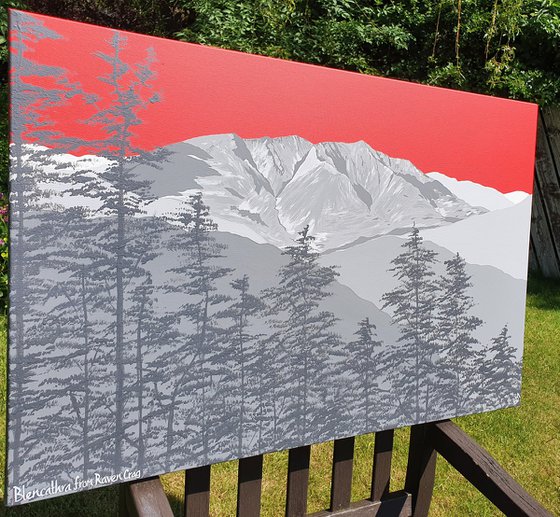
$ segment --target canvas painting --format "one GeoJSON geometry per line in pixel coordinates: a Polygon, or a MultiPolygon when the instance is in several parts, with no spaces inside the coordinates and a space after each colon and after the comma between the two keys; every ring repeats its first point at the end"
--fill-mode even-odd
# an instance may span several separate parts
{"type": "Polygon", "coordinates": [[[7,504],[14,505],[154,475],[334,439],[517,405],[520,397],[525,298],[537,106],[112,30],[11,10],[11,281],[10,294],[7,504]]]}

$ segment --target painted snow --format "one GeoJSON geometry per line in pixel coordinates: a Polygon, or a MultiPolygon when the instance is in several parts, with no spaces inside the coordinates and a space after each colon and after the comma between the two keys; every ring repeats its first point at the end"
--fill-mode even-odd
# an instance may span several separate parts
{"type": "Polygon", "coordinates": [[[147,48],[144,61],[125,64],[121,56],[128,39],[115,31],[98,57],[106,65],[99,79],[109,84],[115,101],[84,121],[104,135],[95,154],[73,155],[73,148],[88,145],[84,140],[41,129],[49,126],[48,111],[78,95],[96,107],[96,99],[67,78],[64,68],[40,65],[28,51],[37,40],[60,37],[32,15],[12,12],[11,285],[9,380],[8,503],[12,505],[59,495],[51,483],[72,492],[117,482],[338,438],[511,406],[519,402],[531,195],[509,194],[469,181],[459,181],[440,172],[427,174],[405,158],[388,156],[364,141],[314,143],[300,136],[242,138],[234,133],[203,135],[148,151],[135,148],[131,141],[142,110],[155,109],[161,100],[152,86],[154,51],[147,48]],[[30,89],[30,75],[54,79],[30,89]]]}

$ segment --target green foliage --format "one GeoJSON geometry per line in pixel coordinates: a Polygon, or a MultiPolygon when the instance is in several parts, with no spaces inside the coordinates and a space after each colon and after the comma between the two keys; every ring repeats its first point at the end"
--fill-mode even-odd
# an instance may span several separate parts
{"type": "MultiPolygon", "coordinates": [[[[449,87],[547,104],[560,103],[560,0],[433,0],[429,1],[399,0],[392,2],[355,0],[175,0],[156,2],[149,0],[85,0],[81,2],[70,0],[9,0],[7,5],[15,5],[39,12],[115,27],[243,51],[449,87]]],[[[5,41],[6,13],[0,19],[0,32],[5,41]]],[[[6,47],[0,38],[0,60],[5,63],[6,47]]]]}
{"type": "Polygon", "coordinates": [[[192,21],[176,35],[184,40],[368,73],[400,78],[431,84],[549,104],[560,101],[559,45],[560,41],[560,0],[458,0],[375,2],[356,0],[291,0],[279,2],[268,0],[181,0],[180,5],[193,14],[192,21]]]}
{"type": "Polygon", "coordinates": [[[8,47],[7,43],[8,37],[8,8],[22,8],[24,4],[19,0],[4,0],[4,8],[0,10],[0,65],[2,68],[2,77],[1,75],[0,80],[3,84],[6,79],[6,72],[8,56],[8,47]]]}

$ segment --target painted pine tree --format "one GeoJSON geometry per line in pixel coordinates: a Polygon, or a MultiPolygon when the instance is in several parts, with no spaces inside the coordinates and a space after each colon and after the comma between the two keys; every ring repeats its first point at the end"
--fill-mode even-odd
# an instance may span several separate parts
{"type": "MultiPolygon", "coordinates": [[[[177,425],[177,417],[180,413],[180,404],[184,386],[184,380],[190,372],[194,361],[183,357],[183,338],[178,329],[177,315],[167,313],[159,314],[150,314],[149,324],[142,330],[142,325],[140,326],[142,346],[142,365],[136,364],[137,376],[142,375],[142,393],[137,389],[137,404],[142,397],[143,414],[137,418],[138,436],[142,433],[143,451],[139,450],[139,460],[143,460],[145,468],[170,470],[174,462],[189,451],[185,446],[185,441],[177,425]]],[[[186,422],[182,429],[188,429],[188,418],[184,417],[186,422]]]]}
{"type": "Polygon", "coordinates": [[[437,286],[434,277],[433,265],[436,261],[436,253],[425,247],[418,228],[414,225],[409,237],[403,245],[405,251],[392,260],[393,267],[389,270],[398,281],[397,287],[382,296],[383,308],[391,308],[393,312],[393,323],[400,325],[401,333],[399,340],[400,346],[394,347],[384,360],[386,367],[392,371],[393,388],[400,396],[400,410],[407,421],[421,422],[430,402],[430,384],[427,376],[434,374],[434,359],[437,348],[437,328],[436,324],[437,286]]]}
{"type": "Polygon", "coordinates": [[[473,333],[483,324],[482,320],[470,313],[476,304],[468,291],[472,287],[471,278],[467,273],[465,260],[457,253],[455,257],[444,262],[447,271],[439,280],[440,294],[438,304],[440,343],[438,358],[438,385],[434,386],[440,412],[448,414],[450,409],[461,415],[469,406],[469,397],[464,388],[471,378],[476,368],[477,353],[475,348],[479,343],[473,333]]]}
{"type": "Polygon", "coordinates": [[[115,31],[108,44],[109,52],[97,52],[96,56],[106,65],[107,73],[98,77],[99,82],[106,84],[106,92],[97,105],[97,110],[86,122],[99,128],[102,137],[95,141],[81,143],[93,149],[97,155],[108,160],[110,166],[95,175],[84,173],[74,175],[75,186],[72,193],[98,199],[101,203],[99,213],[111,219],[111,223],[99,237],[105,244],[112,262],[113,269],[107,277],[114,297],[114,418],[115,424],[113,469],[119,472],[123,466],[123,445],[129,425],[125,422],[127,410],[126,404],[130,394],[135,392],[128,389],[126,377],[127,348],[133,347],[134,338],[126,335],[129,322],[125,321],[127,289],[132,287],[129,280],[138,277],[138,268],[153,243],[148,242],[137,224],[130,224],[131,219],[143,212],[145,196],[150,182],[136,178],[134,170],[138,165],[147,164],[157,168],[167,155],[164,151],[146,152],[133,144],[135,128],[142,123],[140,113],[159,100],[158,94],[153,91],[151,83],[154,77],[151,67],[155,60],[153,49],[146,48],[146,60],[131,64],[126,61],[126,36],[115,31]]]}
{"type": "Polygon", "coordinates": [[[321,402],[322,383],[328,382],[323,376],[328,370],[329,351],[341,345],[339,336],[332,332],[336,319],[334,314],[321,308],[321,302],[331,294],[328,290],[338,275],[333,266],[325,267],[318,264],[319,254],[313,247],[314,238],[309,232],[308,225],[299,234],[295,244],[286,248],[283,253],[288,259],[288,263],[281,267],[278,276],[278,287],[266,291],[265,297],[273,314],[279,314],[283,317],[272,319],[271,324],[276,329],[272,340],[284,359],[283,366],[282,390],[287,394],[286,419],[290,424],[286,429],[286,437],[295,432],[300,441],[305,441],[311,426],[315,423],[312,418],[313,414],[318,415],[321,402]]]}
{"type": "Polygon", "coordinates": [[[250,410],[258,404],[258,391],[261,387],[255,384],[255,379],[258,375],[258,370],[261,366],[258,362],[258,340],[260,336],[252,331],[252,319],[264,310],[264,303],[256,296],[250,292],[250,284],[248,275],[244,275],[240,278],[234,279],[230,284],[234,292],[231,303],[222,315],[233,320],[233,325],[224,333],[227,337],[224,361],[229,367],[229,382],[222,381],[221,390],[232,391],[235,395],[236,415],[223,415],[224,421],[235,422],[237,439],[236,449],[239,456],[243,456],[247,433],[254,431],[250,410]]]}
{"type": "Polygon", "coordinates": [[[275,392],[276,388],[279,384],[278,380],[270,373],[274,371],[274,359],[276,355],[273,348],[268,346],[267,339],[263,337],[258,341],[255,361],[255,372],[254,376],[250,381],[257,396],[253,406],[252,419],[256,426],[256,434],[255,439],[258,450],[263,450],[265,443],[272,444],[277,443],[278,437],[277,420],[277,404],[284,402],[277,398],[275,392]]]}
{"type": "Polygon", "coordinates": [[[511,336],[507,325],[505,325],[497,336],[493,338],[490,344],[485,348],[477,386],[473,387],[473,391],[480,392],[482,396],[482,403],[486,408],[491,407],[498,401],[502,404],[517,404],[519,401],[521,385],[521,360],[517,358],[517,350],[510,344],[511,336]]]}
{"type": "MultiPolygon", "coordinates": [[[[257,373],[257,378],[259,393],[257,409],[255,417],[258,423],[258,435],[257,439],[259,444],[272,444],[278,448],[282,447],[294,436],[295,420],[291,421],[289,408],[293,409],[294,389],[294,384],[297,380],[297,375],[291,365],[290,352],[282,346],[279,340],[279,333],[274,332],[269,336],[263,337],[259,344],[258,361],[261,366],[257,373]]],[[[265,314],[271,318],[275,318],[279,315],[269,308],[265,314]]],[[[270,292],[266,291],[262,293],[262,299],[266,299],[270,296],[270,292]]],[[[273,321],[279,320],[267,320],[273,325],[273,321]]]]}
{"type": "Polygon", "coordinates": [[[373,408],[380,403],[378,395],[379,387],[378,383],[381,342],[374,339],[376,326],[366,317],[358,323],[358,329],[355,334],[357,339],[349,343],[348,348],[352,369],[358,389],[352,394],[354,400],[358,400],[358,404],[354,407],[358,412],[358,418],[363,421],[364,429],[372,429],[372,418],[373,408]]]}
{"type": "Polygon", "coordinates": [[[188,200],[173,214],[169,216],[171,221],[185,230],[182,240],[170,244],[170,248],[182,254],[181,263],[169,271],[176,276],[167,287],[169,291],[182,293],[186,300],[178,310],[180,317],[190,322],[192,331],[185,335],[184,356],[194,355],[188,378],[180,375],[182,385],[179,389],[198,396],[198,408],[200,412],[196,420],[199,430],[193,437],[201,437],[201,454],[205,461],[209,460],[210,446],[209,439],[211,426],[212,410],[216,388],[215,384],[223,373],[223,366],[221,362],[220,343],[222,329],[220,321],[224,316],[222,311],[229,300],[228,296],[219,292],[217,285],[219,281],[230,274],[230,269],[217,265],[216,260],[222,257],[226,247],[218,242],[212,234],[217,228],[210,216],[209,207],[204,203],[201,192],[189,196],[188,200]]]}
{"type": "Polygon", "coordinates": [[[26,349],[28,323],[40,316],[34,313],[33,307],[41,307],[34,302],[33,293],[39,293],[44,286],[33,259],[34,243],[32,234],[40,235],[41,221],[31,213],[38,200],[47,196],[47,192],[42,191],[37,187],[45,178],[45,166],[50,162],[55,151],[48,148],[27,145],[26,140],[40,140],[43,145],[55,145],[62,136],[53,129],[54,122],[47,114],[51,108],[63,105],[76,95],[81,94],[80,89],[69,81],[64,69],[39,63],[34,59],[33,50],[43,40],[59,39],[60,35],[45,26],[43,22],[28,13],[14,11],[10,18],[11,72],[10,77],[12,94],[18,101],[11,109],[11,145],[10,149],[11,171],[11,291],[10,300],[11,336],[13,351],[10,356],[10,397],[13,402],[9,407],[10,429],[10,445],[13,455],[10,461],[11,484],[16,485],[20,483],[20,451],[24,427],[30,430],[23,420],[27,409],[27,402],[35,400],[34,394],[26,389],[31,380],[24,370],[33,363],[26,349]]]}
{"type": "MultiPolygon", "coordinates": [[[[49,222],[42,227],[43,243],[33,247],[42,250],[41,267],[48,277],[55,279],[47,297],[51,302],[42,322],[42,335],[48,329],[57,328],[56,333],[49,339],[55,349],[48,359],[52,374],[46,376],[42,389],[45,396],[58,398],[56,417],[46,418],[40,422],[44,435],[62,425],[67,439],[52,455],[51,461],[59,461],[68,472],[72,469],[67,463],[83,457],[81,476],[86,479],[89,472],[112,469],[113,456],[99,446],[99,441],[108,442],[101,430],[113,427],[112,399],[108,395],[114,374],[115,352],[114,347],[115,321],[108,310],[114,302],[114,283],[111,279],[113,268],[112,256],[99,239],[114,227],[103,218],[93,217],[95,211],[82,207],[66,208],[51,206],[42,215],[49,222]],[[81,444],[80,448],[67,449],[68,444],[81,444]]],[[[126,361],[136,365],[135,380],[130,387],[131,398],[136,396],[138,403],[128,408],[127,421],[124,430],[129,448],[138,451],[137,465],[142,469],[144,462],[144,420],[148,411],[144,406],[144,392],[142,355],[152,344],[151,335],[158,324],[152,310],[153,299],[148,300],[140,293],[152,293],[149,273],[141,266],[155,256],[151,248],[157,246],[154,238],[159,226],[150,219],[140,218],[129,223],[138,227],[138,232],[145,238],[140,242],[131,242],[129,252],[138,259],[134,278],[129,278],[126,312],[134,339],[126,361]]]]}
{"type": "Polygon", "coordinates": [[[154,286],[149,272],[142,283],[136,286],[132,294],[131,317],[136,321],[136,338],[135,342],[136,348],[134,361],[135,365],[135,383],[133,387],[136,393],[136,409],[137,431],[136,444],[138,453],[136,466],[141,469],[145,469],[145,455],[146,447],[145,426],[149,411],[146,393],[147,388],[144,356],[147,352],[147,347],[161,346],[165,344],[156,342],[152,326],[155,322],[156,316],[153,309],[154,299],[154,286]]]}
{"type": "MultiPolygon", "coordinates": [[[[105,449],[106,435],[103,430],[112,426],[111,408],[107,407],[106,387],[100,385],[112,365],[110,340],[105,313],[107,305],[111,302],[105,287],[103,269],[107,267],[106,257],[95,238],[98,233],[97,225],[104,223],[99,219],[89,217],[85,208],[68,208],[60,211],[51,206],[40,213],[45,222],[40,226],[40,241],[33,241],[33,254],[36,259],[37,275],[45,279],[42,302],[35,305],[35,324],[28,327],[27,343],[35,350],[40,349],[40,360],[33,364],[34,375],[40,380],[41,397],[36,397],[37,405],[32,433],[48,443],[49,447],[39,446],[30,450],[28,458],[33,462],[46,462],[55,473],[62,471],[73,477],[87,478],[92,472],[111,469],[112,461],[105,449]]],[[[32,468],[25,476],[28,482],[41,472],[32,468]]]]}
{"type": "MultiPolygon", "coordinates": [[[[56,328],[52,341],[55,350],[49,361],[51,372],[47,382],[61,400],[66,400],[66,404],[60,403],[60,414],[57,420],[68,430],[78,429],[79,436],[67,442],[80,444],[79,450],[66,451],[66,461],[82,457],[82,477],[87,480],[89,473],[101,467],[108,468],[107,458],[93,459],[97,448],[94,444],[102,437],[99,426],[110,424],[111,418],[110,408],[106,408],[106,401],[96,386],[99,379],[104,377],[111,360],[110,356],[111,346],[106,337],[108,331],[104,315],[107,305],[111,301],[103,280],[107,263],[103,249],[96,240],[101,222],[91,217],[91,213],[82,206],[48,213],[51,228],[65,228],[65,232],[56,235],[51,232],[45,236],[52,242],[57,242],[53,250],[47,244],[43,249],[51,256],[44,262],[49,268],[57,267],[58,277],[48,296],[57,303],[50,307],[43,323],[44,328],[56,328]]],[[[51,390],[44,386],[43,393],[50,394],[51,390]]]]}

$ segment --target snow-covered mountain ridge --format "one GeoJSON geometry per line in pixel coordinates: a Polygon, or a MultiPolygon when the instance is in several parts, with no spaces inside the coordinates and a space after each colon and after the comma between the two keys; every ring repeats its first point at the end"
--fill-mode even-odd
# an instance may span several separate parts
{"type": "MultiPolygon", "coordinates": [[[[235,134],[221,134],[198,137],[167,146],[168,158],[157,166],[131,163],[130,173],[140,182],[149,184],[149,193],[127,193],[132,197],[139,196],[149,215],[168,216],[183,210],[189,196],[201,190],[205,202],[210,208],[211,216],[221,230],[247,237],[258,243],[268,243],[280,247],[290,245],[307,224],[320,250],[327,251],[349,246],[381,235],[406,233],[414,224],[421,228],[435,228],[483,214],[493,207],[471,203],[455,189],[453,181],[443,175],[425,174],[407,160],[390,157],[374,149],[362,141],[352,143],[326,142],[314,144],[298,136],[270,138],[244,139],[235,134]]],[[[95,176],[111,165],[110,161],[94,156],[77,157],[60,153],[51,167],[65,184],[72,174],[79,173],[95,176]]],[[[68,195],[67,190],[58,197],[63,206],[86,204],[96,208],[94,199],[68,195]]],[[[65,186],[52,184],[53,190],[64,192],[65,186]]],[[[504,198],[503,203],[512,204],[504,198]]]]}
{"type": "Polygon", "coordinates": [[[493,188],[486,186],[467,180],[458,180],[437,172],[431,172],[426,175],[440,182],[457,197],[473,206],[480,206],[490,211],[511,207],[525,200],[530,194],[520,191],[511,192],[504,194],[493,188]]]}
{"type": "MultiPolygon", "coordinates": [[[[164,194],[154,181],[156,200],[148,207],[151,215],[169,214],[181,209],[181,205],[190,194],[201,191],[220,229],[241,235],[258,242],[284,246],[292,243],[298,232],[307,224],[322,250],[334,249],[384,234],[399,233],[415,224],[420,227],[437,227],[487,212],[485,208],[471,205],[456,196],[440,182],[424,174],[409,161],[390,157],[373,149],[363,141],[352,143],[326,142],[314,144],[298,136],[271,138],[243,139],[233,133],[194,138],[168,147],[171,154],[169,159],[175,180],[164,194]]],[[[153,179],[158,173],[148,167],[138,167],[138,173],[144,179],[153,179]]],[[[164,164],[163,175],[169,168],[164,164]]]]}

